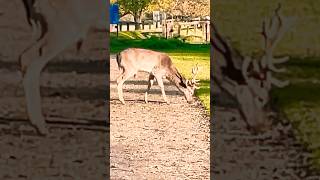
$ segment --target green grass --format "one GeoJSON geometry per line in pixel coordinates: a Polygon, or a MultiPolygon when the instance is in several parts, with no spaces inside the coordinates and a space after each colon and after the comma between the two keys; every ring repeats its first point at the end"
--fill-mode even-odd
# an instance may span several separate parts
{"type": "Polygon", "coordinates": [[[317,27],[320,22],[320,12],[318,7],[320,6],[320,1],[308,0],[301,1],[295,0],[261,0],[257,1],[247,0],[242,0],[240,4],[238,0],[230,0],[226,1],[217,1],[214,5],[214,21],[220,32],[227,36],[232,37],[232,39],[241,51],[249,54],[253,51],[257,51],[262,45],[261,27],[262,21],[265,17],[270,17],[279,2],[282,4],[282,8],[281,13],[286,16],[296,17],[296,21],[290,32],[286,33],[276,49],[276,54],[288,54],[301,57],[310,56],[320,56],[320,32],[317,27]]]}
{"type": "Polygon", "coordinates": [[[209,57],[209,45],[207,44],[190,44],[182,42],[180,39],[166,39],[153,36],[148,38],[144,35],[142,33],[136,32],[120,32],[118,38],[117,38],[115,33],[111,33],[111,37],[110,41],[111,47],[111,53],[115,53],[130,47],[144,48],[149,49],[167,52],[183,52],[198,53],[207,54],[209,57]]]}
{"type": "Polygon", "coordinates": [[[288,72],[280,77],[283,79],[289,79],[292,83],[285,88],[273,90],[272,94],[275,104],[293,125],[296,137],[312,152],[313,159],[312,159],[314,166],[318,169],[320,169],[320,96],[320,81],[318,81],[320,77],[319,64],[320,66],[320,58],[293,58],[287,64],[288,72]]]}
{"type": "Polygon", "coordinates": [[[168,53],[168,54],[172,59],[173,62],[181,73],[187,78],[191,78],[191,73],[192,67],[196,65],[197,63],[200,68],[200,71],[197,77],[200,81],[200,87],[202,88],[196,91],[196,95],[201,101],[206,109],[210,112],[210,46],[207,44],[191,44],[185,43],[178,39],[165,39],[157,37],[148,37],[138,32],[120,32],[117,38],[115,33],[111,33],[111,53],[116,53],[130,47],[144,48],[168,53]]]}

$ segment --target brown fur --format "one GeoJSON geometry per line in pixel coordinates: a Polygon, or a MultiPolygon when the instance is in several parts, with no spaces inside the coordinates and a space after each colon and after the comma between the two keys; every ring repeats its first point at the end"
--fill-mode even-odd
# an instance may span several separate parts
{"type": "Polygon", "coordinates": [[[122,86],[124,82],[133,76],[139,71],[149,72],[149,81],[148,86],[145,97],[145,101],[147,102],[147,95],[150,89],[153,84],[154,79],[156,79],[161,89],[163,98],[168,104],[164,90],[163,78],[166,78],[175,84],[178,89],[183,92],[188,102],[192,102],[192,98],[194,87],[188,84],[186,79],[179,72],[172,62],[170,58],[167,54],[155,51],[145,49],[135,48],[129,48],[117,54],[116,58],[119,69],[122,70],[122,74],[117,79],[119,99],[124,105],[124,102],[122,90],[122,86]]]}

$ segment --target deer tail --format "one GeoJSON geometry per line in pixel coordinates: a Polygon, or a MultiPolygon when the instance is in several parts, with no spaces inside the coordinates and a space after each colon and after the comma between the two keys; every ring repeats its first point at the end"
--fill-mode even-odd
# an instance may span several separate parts
{"type": "Polygon", "coordinates": [[[40,13],[36,11],[35,4],[36,4],[36,0],[24,0],[22,1],[25,9],[27,21],[30,26],[34,29],[38,29],[37,31],[41,30],[40,31],[40,33],[38,36],[37,40],[38,40],[42,39],[47,32],[48,30],[48,26],[47,21],[44,16],[40,13]]]}
{"type": "Polygon", "coordinates": [[[116,59],[119,70],[122,70],[123,68],[121,65],[121,54],[119,53],[116,54],[116,59]]]}

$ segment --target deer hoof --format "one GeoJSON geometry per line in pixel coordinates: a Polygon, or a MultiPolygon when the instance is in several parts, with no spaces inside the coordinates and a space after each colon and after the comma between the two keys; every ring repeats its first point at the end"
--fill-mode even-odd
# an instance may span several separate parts
{"type": "Polygon", "coordinates": [[[44,126],[39,126],[38,125],[37,130],[40,135],[46,136],[48,133],[49,135],[49,133],[48,129],[44,126]]]}
{"type": "Polygon", "coordinates": [[[125,101],[124,100],[120,100],[120,102],[124,105],[125,105],[125,101]]]}
{"type": "Polygon", "coordinates": [[[145,97],[144,99],[146,104],[148,103],[147,93],[146,92],[145,97]]]}

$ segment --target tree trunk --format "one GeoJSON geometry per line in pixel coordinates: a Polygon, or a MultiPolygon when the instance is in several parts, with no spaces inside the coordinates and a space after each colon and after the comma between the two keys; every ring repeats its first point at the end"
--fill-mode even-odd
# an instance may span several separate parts
{"type": "Polygon", "coordinates": [[[134,15],[135,26],[135,30],[140,30],[141,28],[140,27],[141,19],[141,15],[137,14],[134,15]]]}

